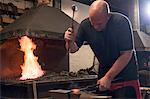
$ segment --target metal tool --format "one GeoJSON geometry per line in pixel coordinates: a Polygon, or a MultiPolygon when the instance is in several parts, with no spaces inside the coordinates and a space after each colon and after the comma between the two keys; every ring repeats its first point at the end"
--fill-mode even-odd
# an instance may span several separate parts
{"type": "MultiPolygon", "coordinates": [[[[77,7],[74,3],[71,8],[72,10],[72,18],[70,19],[72,19],[71,23],[71,27],[73,31],[68,30],[68,31],[73,33],[74,29],[74,19],[75,11],[77,11],[77,7]]],[[[69,54],[70,42],[68,42],[68,43],[67,47],[68,45],[67,54],[69,54]]]]}
{"type": "Polygon", "coordinates": [[[97,84],[93,84],[95,85],[91,85],[81,88],[74,88],[70,90],[61,89],[53,90],[48,91],[50,92],[63,93],[75,93],[73,89],[77,89],[78,90],[77,94],[78,93],[81,91],[86,91],[90,90],[94,88],[98,88],[99,85],[97,84]]]}
{"type": "Polygon", "coordinates": [[[93,84],[95,85],[90,85],[83,88],[80,88],[80,91],[91,90],[98,88],[99,84],[93,84]]]}
{"type": "Polygon", "coordinates": [[[71,24],[72,22],[71,26],[73,30],[74,28],[74,19],[75,11],[77,11],[78,10],[76,5],[74,3],[71,8],[72,10],[72,21],[71,24]]]}
{"type": "Polygon", "coordinates": [[[96,90],[98,88],[99,84],[93,84],[95,85],[91,85],[81,88],[77,88],[71,89],[71,91],[69,92],[76,94],[82,91],[83,91],[83,92],[96,90]]]}

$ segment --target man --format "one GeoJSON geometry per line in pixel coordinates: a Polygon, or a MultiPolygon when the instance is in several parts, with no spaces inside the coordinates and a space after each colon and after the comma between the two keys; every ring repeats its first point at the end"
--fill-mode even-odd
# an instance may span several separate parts
{"type": "Polygon", "coordinates": [[[138,82],[136,60],[134,54],[134,49],[131,24],[128,19],[128,18],[121,14],[117,13],[110,12],[108,3],[102,0],[95,0],[91,5],[89,9],[89,18],[86,19],[82,21],[79,28],[75,38],[74,39],[75,35],[72,28],[68,28],[68,29],[65,33],[64,38],[66,42],[66,48],[70,50],[69,51],[73,53],[77,51],[82,45],[84,41],[87,41],[94,53],[98,60],[100,64],[99,68],[98,79],[97,84],[99,84],[99,90],[100,92],[104,91],[107,93],[106,89],[110,93],[107,95],[111,95],[114,98],[132,98],[141,99],[141,96],[139,88],[139,84],[138,82]]]}

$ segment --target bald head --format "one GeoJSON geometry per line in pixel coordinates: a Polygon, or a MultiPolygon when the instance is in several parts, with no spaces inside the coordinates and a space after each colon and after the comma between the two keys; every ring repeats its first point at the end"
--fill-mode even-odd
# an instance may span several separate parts
{"type": "Polygon", "coordinates": [[[89,18],[92,25],[97,31],[102,31],[105,27],[111,15],[109,12],[110,12],[108,3],[106,1],[102,0],[97,0],[93,2],[90,7],[89,12],[89,18]]]}
{"type": "Polygon", "coordinates": [[[94,14],[94,15],[100,13],[109,13],[110,11],[109,6],[107,2],[103,0],[97,0],[93,2],[90,7],[89,12],[89,16],[90,16],[94,14]]]}

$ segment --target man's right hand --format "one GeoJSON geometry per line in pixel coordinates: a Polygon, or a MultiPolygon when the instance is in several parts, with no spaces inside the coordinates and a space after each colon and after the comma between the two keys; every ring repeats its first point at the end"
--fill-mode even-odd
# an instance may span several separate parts
{"type": "Polygon", "coordinates": [[[66,42],[66,48],[69,52],[73,53],[77,51],[79,49],[75,42],[74,41],[75,38],[74,35],[75,37],[74,32],[72,28],[68,28],[64,35],[64,38],[66,42]]]}
{"type": "Polygon", "coordinates": [[[72,28],[68,28],[66,32],[65,30],[64,40],[65,38],[66,43],[69,43],[73,41],[74,37],[73,33],[74,35],[73,30],[72,28]]]}

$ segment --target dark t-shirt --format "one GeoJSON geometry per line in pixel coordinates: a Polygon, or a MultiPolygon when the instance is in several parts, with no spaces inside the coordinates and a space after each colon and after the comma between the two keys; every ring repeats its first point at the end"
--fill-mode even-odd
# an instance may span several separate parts
{"type": "MultiPolygon", "coordinates": [[[[107,24],[105,29],[102,31],[96,31],[92,25],[91,24],[88,18],[82,21],[78,30],[77,36],[76,38],[76,42],[79,48],[80,47],[81,47],[84,41],[87,41],[94,53],[98,60],[100,64],[99,71],[99,78],[103,77],[108,70],[110,69],[113,64],[117,59],[120,55],[120,51],[133,50],[133,34],[130,22],[129,21],[124,15],[117,13],[112,13],[112,15],[109,20],[107,24]]],[[[134,53],[133,56],[129,63],[127,65],[124,70],[123,70],[115,77],[114,81],[124,81],[133,80],[137,79],[137,68],[135,60],[134,53]]]]}

